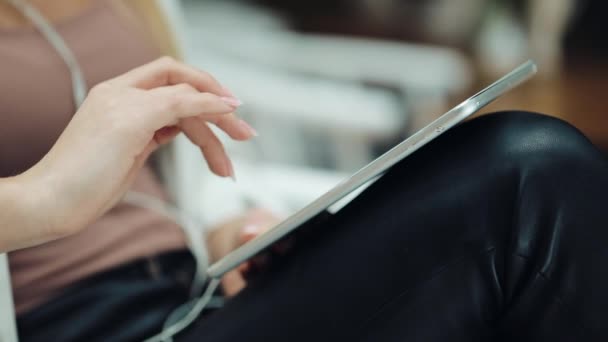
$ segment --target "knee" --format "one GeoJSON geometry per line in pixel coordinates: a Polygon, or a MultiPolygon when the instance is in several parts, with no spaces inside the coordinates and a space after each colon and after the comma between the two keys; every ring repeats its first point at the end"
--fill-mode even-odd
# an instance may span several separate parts
{"type": "Polygon", "coordinates": [[[568,176],[568,172],[576,170],[583,174],[590,170],[606,171],[607,164],[605,158],[590,142],[584,135],[571,125],[559,119],[544,115],[518,111],[510,111],[490,114],[469,121],[449,131],[392,169],[397,185],[402,179],[427,180],[429,176],[434,174],[453,177],[475,174],[479,179],[496,179],[504,176],[523,175],[537,175],[541,177],[559,174],[561,179],[568,176]]]}
{"type": "Polygon", "coordinates": [[[559,119],[544,115],[518,111],[496,113],[480,117],[463,125],[470,142],[480,148],[485,155],[495,160],[499,160],[503,163],[548,166],[554,167],[587,159],[595,160],[601,155],[585,136],[571,125],[559,119]]]}

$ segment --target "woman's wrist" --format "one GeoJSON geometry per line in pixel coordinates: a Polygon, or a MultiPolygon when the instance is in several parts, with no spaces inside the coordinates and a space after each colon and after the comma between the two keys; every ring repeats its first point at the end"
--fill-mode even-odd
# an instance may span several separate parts
{"type": "Polygon", "coordinates": [[[36,212],[34,224],[38,227],[40,232],[47,241],[53,240],[77,233],[84,225],[79,219],[78,209],[86,206],[81,196],[76,195],[79,191],[76,180],[80,179],[76,173],[60,164],[61,167],[56,167],[58,163],[49,162],[49,154],[42,159],[42,160],[27,171],[19,176],[20,187],[29,194],[24,198],[25,206],[36,212]]]}
{"type": "Polygon", "coordinates": [[[0,235],[0,252],[4,252],[12,250],[31,246],[47,240],[52,239],[51,232],[54,230],[48,225],[50,221],[43,213],[41,206],[42,198],[36,198],[36,193],[32,192],[30,183],[27,177],[23,175],[13,177],[0,179],[0,207],[3,211],[0,215],[0,225],[9,229],[3,229],[0,235]]]}
{"type": "Polygon", "coordinates": [[[67,228],[60,224],[62,215],[61,210],[62,206],[59,194],[54,194],[54,188],[47,172],[38,172],[38,164],[24,173],[13,177],[0,179],[0,207],[3,211],[0,215],[0,227],[13,227],[0,232],[0,252],[29,247],[54,240],[63,237],[72,233],[67,228]]]}

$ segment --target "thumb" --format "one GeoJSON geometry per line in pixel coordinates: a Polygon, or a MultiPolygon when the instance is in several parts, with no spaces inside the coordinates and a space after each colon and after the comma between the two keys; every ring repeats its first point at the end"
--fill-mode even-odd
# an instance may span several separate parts
{"type": "Polygon", "coordinates": [[[249,224],[242,228],[242,230],[239,239],[239,243],[242,244],[246,243],[256,238],[262,231],[262,227],[258,225],[254,224],[249,224]]]}

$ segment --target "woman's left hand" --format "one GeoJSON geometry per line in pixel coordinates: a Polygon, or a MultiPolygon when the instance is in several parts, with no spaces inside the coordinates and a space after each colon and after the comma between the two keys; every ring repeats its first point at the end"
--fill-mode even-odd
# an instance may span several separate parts
{"type": "MultiPolygon", "coordinates": [[[[280,219],[269,211],[262,209],[255,209],[242,216],[222,224],[211,232],[209,233],[207,241],[208,247],[210,252],[211,260],[215,261],[226,255],[235,249],[258,236],[279,223],[280,219]]],[[[240,292],[246,285],[246,273],[253,267],[263,266],[266,256],[262,255],[251,261],[246,262],[236,269],[225,274],[221,280],[223,292],[226,296],[231,297],[240,292]]]]}

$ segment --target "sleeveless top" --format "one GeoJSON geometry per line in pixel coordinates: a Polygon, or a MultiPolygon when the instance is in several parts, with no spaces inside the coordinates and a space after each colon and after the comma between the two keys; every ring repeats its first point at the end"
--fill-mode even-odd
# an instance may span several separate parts
{"type": "MultiPolygon", "coordinates": [[[[62,293],[71,284],[86,277],[137,259],[185,248],[186,244],[180,228],[160,215],[124,204],[119,204],[96,222],[77,235],[39,246],[9,253],[9,259],[16,312],[23,313],[62,293]]],[[[35,28],[0,29],[0,123],[0,178],[16,175],[31,167],[48,152],[75,112],[69,72],[63,61],[35,28]]],[[[57,23],[55,27],[73,51],[83,70],[89,87],[159,57],[160,53],[135,23],[129,21],[107,1],[94,1],[89,9],[77,16],[57,23]]],[[[151,168],[146,165],[132,186],[134,190],[165,198],[166,194],[151,168]]]]}

